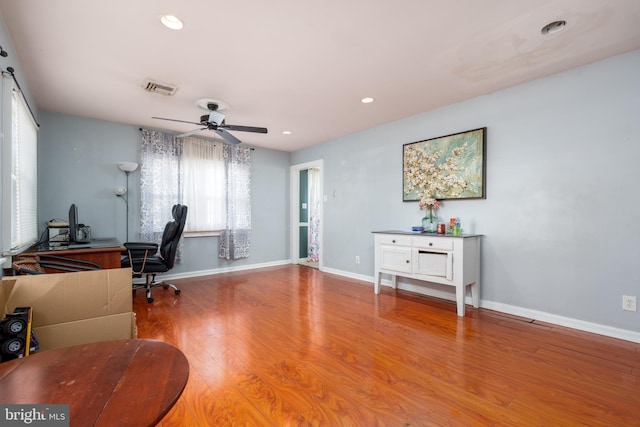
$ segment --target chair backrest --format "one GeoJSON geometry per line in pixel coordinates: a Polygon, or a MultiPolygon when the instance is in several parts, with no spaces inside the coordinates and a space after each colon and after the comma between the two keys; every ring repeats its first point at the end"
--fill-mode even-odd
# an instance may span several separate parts
{"type": "Polygon", "coordinates": [[[169,269],[173,267],[179,242],[185,226],[187,213],[187,206],[179,204],[175,204],[172,209],[172,215],[174,220],[167,223],[164,230],[162,239],[159,250],[161,255],[169,269]]]}

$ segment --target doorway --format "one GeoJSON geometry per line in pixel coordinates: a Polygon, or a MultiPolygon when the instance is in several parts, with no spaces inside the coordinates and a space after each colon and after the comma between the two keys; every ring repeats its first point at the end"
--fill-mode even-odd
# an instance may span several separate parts
{"type": "Polygon", "coordinates": [[[322,160],[291,166],[291,262],[322,270],[322,244],[323,228],[322,213],[323,209],[322,176],[322,160]]]}

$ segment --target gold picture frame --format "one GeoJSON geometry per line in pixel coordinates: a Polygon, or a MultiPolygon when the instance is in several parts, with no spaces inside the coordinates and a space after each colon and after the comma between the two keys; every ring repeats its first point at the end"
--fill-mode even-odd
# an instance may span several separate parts
{"type": "Polygon", "coordinates": [[[417,201],[423,198],[430,197],[440,200],[475,199],[486,199],[486,127],[480,128],[403,145],[403,201],[417,201]]]}

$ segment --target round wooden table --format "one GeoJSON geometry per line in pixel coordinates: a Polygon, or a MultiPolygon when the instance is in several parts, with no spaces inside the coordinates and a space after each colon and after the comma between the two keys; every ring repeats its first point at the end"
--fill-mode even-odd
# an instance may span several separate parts
{"type": "Polygon", "coordinates": [[[0,404],[69,404],[71,426],[145,426],[157,424],[171,408],[182,393],[189,375],[189,366],[186,357],[179,349],[163,341],[143,339],[128,339],[94,343],[46,351],[0,364],[0,404]]]}

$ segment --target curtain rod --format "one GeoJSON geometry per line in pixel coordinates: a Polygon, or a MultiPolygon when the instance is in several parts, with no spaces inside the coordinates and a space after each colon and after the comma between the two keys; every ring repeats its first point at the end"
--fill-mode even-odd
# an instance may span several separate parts
{"type": "MultiPolygon", "coordinates": [[[[218,142],[229,145],[233,145],[232,144],[228,144],[222,141],[212,141],[214,142],[218,142]]],[[[256,150],[254,149],[256,148],[250,147],[248,148],[252,151],[256,150]]],[[[139,130],[140,131],[146,130],[140,127],[139,130]]]]}
{"type": "Polygon", "coordinates": [[[22,94],[24,100],[32,116],[32,117],[38,128],[40,128],[40,124],[39,124],[33,111],[17,79],[15,75],[15,69],[12,67],[7,67],[6,71],[1,72],[10,74],[14,81],[18,89],[22,94]]]}

